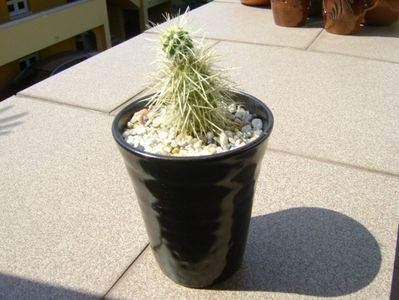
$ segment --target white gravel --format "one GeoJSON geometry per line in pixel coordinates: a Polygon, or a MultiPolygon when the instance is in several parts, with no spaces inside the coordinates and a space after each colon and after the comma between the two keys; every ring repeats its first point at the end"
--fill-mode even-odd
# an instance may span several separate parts
{"type": "Polygon", "coordinates": [[[176,135],[176,128],[163,124],[162,120],[163,114],[163,110],[157,115],[145,108],[140,111],[135,113],[131,120],[128,122],[127,127],[123,133],[124,140],[134,147],[140,150],[151,153],[169,156],[193,156],[210,155],[215,153],[219,153],[235,149],[241,147],[258,138],[263,133],[263,121],[240,106],[233,105],[229,107],[229,112],[233,115],[230,117],[242,126],[232,131],[226,130],[215,136],[212,132],[208,132],[205,140],[199,140],[198,138],[181,134],[176,135]]]}

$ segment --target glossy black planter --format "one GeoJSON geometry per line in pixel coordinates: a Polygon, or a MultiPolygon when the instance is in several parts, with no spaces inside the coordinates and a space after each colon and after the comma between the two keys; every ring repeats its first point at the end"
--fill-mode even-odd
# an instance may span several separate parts
{"type": "Polygon", "coordinates": [[[264,120],[264,133],[260,138],[236,150],[209,156],[191,157],[169,157],[147,153],[136,149],[125,142],[121,133],[135,111],[139,110],[147,103],[147,98],[133,102],[118,113],[114,120],[112,129],[114,137],[118,145],[133,183],[154,255],[162,271],[175,282],[188,287],[205,287],[225,278],[235,272],[240,265],[244,253],[251,213],[253,196],[261,160],[266,150],[267,140],[273,126],[273,117],[271,111],[259,100],[249,95],[239,92],[234,92],[237,99],[242,102],[251,113],[255,113],[264,120]]]}

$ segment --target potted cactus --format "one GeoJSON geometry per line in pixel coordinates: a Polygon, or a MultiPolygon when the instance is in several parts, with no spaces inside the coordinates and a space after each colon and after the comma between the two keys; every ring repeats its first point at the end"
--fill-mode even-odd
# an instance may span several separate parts
{"type": "Polygon", "coordinates": [[[115,117],[112,128],[113,134],[124,160],[138,199],[153,253],[162,271],[175,282],[186,286],[199,288],[208,286],[227,277],[236,271],[243,257],[251,214],[253,196],[260,165],[273,124],[272,114],[265,104],[248,94],[231,89],[231,84],[224,71],[213,64],[211,51],[195,40],[180,21],[167,26],[161,35],[163,65],[158,74],[157,91],[152,95],[138,100],[126,106],[115,117]]]}

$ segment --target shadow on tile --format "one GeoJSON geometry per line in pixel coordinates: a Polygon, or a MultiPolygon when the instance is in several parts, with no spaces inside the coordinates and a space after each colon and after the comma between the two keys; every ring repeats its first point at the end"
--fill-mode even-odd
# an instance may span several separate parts
{"type": "Polygon", "coordinates": [[[13,132],[10,129],[22,124],[23,124],[23,122],[19,120],[24,116],[28,114],[29,113],[21,113],[15,114],[10,116],[2,117],[3,113],[4,113],[10,109],[14,106],[7,106],[5,107],[0,109],[0,136],[8,135],[9,134],[13,132]]]}
{"type": "Polygon", "coordinates": [[[353,35],[355,36],[373,36],[384,37],[395,38],[399,38],[399,22],[396,22],[396,23],[390,26],[362,26],[362,27],[358,32],[353,35]]]}
{"type": "Polygon", "coordinates": [[[100,295],[96,295],[74,290],[67,288],[52,285],[42,282],[30,280],[23,278],[2,273],[0,273],[0,299],[70,299],[99,299],[102,297],[100,295]]]}
{"type": "Polygon", "coordinates": [[[212,289],[223,290],[268,291],[318,296],[339,296],[349,294],[359,290],[368,285],[375,277],[380,269],[381,261],[380,249],[376,240],[364,226],[349,217],[331,210],[316,208],[294,208],[275,213],[252,218],[244,261],[239,271],[226,281],[215,285],[212,289]]]}
{"type": "Polygon", "coordinates": [[[302,27],[298,27],[301,28],[318,28],[323,29],[324,23],[323,25],[323,20],[321,18],[313,17],[309,19],[308,20],[302,27]]]}
{"type": "Polygon", "coordinates": [[[399,299],[399,227],[398,230],[397,238],[396,242],[397,244],[396,246],[395,259],[394,264],[392,281],[391,286],[391,293],[390,298],[391,300],[395,300],[399,299]]]}

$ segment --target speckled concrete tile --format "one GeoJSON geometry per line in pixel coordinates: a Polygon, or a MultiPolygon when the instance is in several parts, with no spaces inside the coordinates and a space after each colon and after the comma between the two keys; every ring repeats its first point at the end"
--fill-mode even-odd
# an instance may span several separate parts
{"type": "Polygon", "coordinates": [[[111,117],[105,114],[37,100],[15,97],[0,103],[0,160],[1,180],[0,187],[0,299],[76,299],[103,296],[145,246],[147,239],[134,193],[122,160],[111,134],[111,117]]]}
{"type": "Polygon", "coordinates": [[[309,49],[313,51],[319,51],[333,53],[337,53],[354,56],[395,62],[399,63],[399,22],[396,22],[393,26],[378,27],[366,26],[362,28],[360,32],[354,35],[349,36],[332,34],[325,31],[316,39],[309,49]]]}
{"type": "Polygon", "coordinates": [[[399,65],[377,61],[291,49],[279,49],[272,47],[222,42],[216,46],[215,51],[220,55],[222,64],[236,68],[232,77],[237,82],[239,87],[266,102],[274,113],[275,121],[274,133],[269,145],[273,148],[308,156],[356,165],[361,167],[399,174],[399,101],[399,86],[396,81],[399,76],[399,65]]]}
{"type": "Polygon", "coordinates": [[[109,112],[141,91],[146,87],[151,80],[147,74],[155,70],[156,65],[151,63],[156,59],[156,35],[144,34],[116,46],[96,56],[70,68],[52,77],[20,92],[20,94],[27,96],[41,98],[53,101],[92,109],[100,111],[109,112]]]}
{"type": "MultiPolygon", "coordinates": [[[[271,9],[266,7],[254,7],[242,5],[235,5],[230,3],[212,2],[190,12],[187,17],[187,26],[194,29],[207,38],[237,41],[243,42],[264,44],[302,48],[307,48],[322,30],[322,25],[319,21],[309,22],[306,26],[299,28],[291,28],[276,26],[274,22],[271,9]],[[206,22],[204,22],[204,16],[206,16],[206,22]]],[[[160,29],[151,29],[154,31],[160,29]]]]}
{"type": "MultiPolygon", "coordinates": [[[[20,92],[19,94],[25,96],[44,99],[52,101],[105,112],[110,112],[131,98],[140,93],[154,81],[149,74],[154,71],[160,66],[156,63],[158,52],[159,36],[154,34],[142,34],[93,57],[37,84],[20,92]]],[[[217,41],[205,41],[209,47],[213,46],[217,41]]]]}
{"type": "Polygon", "coordinates": [[[388,299],[390,290],[395,252],[397,221],[399,217],[398,195],[399,191],[399,177],[374,174],[353,169],[269,151],[264,159],[256,192],[247,246],[243,264],[239,271],[228,280],[210,289],[200,290],[185,288],[175,284],[162,274],[148,248],[130,268],[107,296],[107,299],[307,299],[311,296],[345,299],[388,299]]]}
{"type": "Polygon", "coordinates": [[[126,106],[131,103],[142,98],[147,97],[151,95],[152,95],[153,91],[149,88],[150,89],[146,89],[141,92],[124,103],[115,109],[111,112],[110,111],[110,115],[114,116],[121,110],[126,106]]]}

